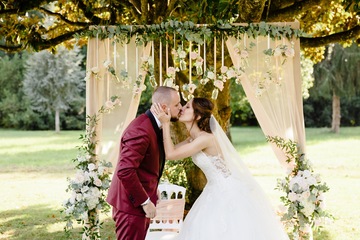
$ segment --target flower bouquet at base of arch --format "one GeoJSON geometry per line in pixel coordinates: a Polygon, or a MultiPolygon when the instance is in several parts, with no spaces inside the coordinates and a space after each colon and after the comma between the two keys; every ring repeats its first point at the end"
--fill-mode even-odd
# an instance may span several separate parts
{"type": "Polygon", "coordinates": [[[65,233],[69,236],[72,229],[74,220],[78,223],[82,225],[82,240],[97,240],[101,238],[100,234],[100,230],[102,223],[99,218],[100,213],[106,213],[110,211],[110,207],[106,201],[106,194],[111,182],[110,175],[111,162],[104,161],[100,161],[96,153],[96,147],[98,142],[96,139],[96,128],[101,114],[108,113],[117,106],[121,104],[119,97],[113,95],[100,109],[97,113],[92,116],[87,116],[86,127],[85,134],[81,134],[82,145],[78,147],[79,153],[77,157],[73,161],[76,165],[76,172],[73,178],[68,178],[68,186],[66,191],[70,193],[70,197],[64,201],[61,212],[65,213],[66,226],[64,228],[65,233]]]}
{"type": "Polygon", "coordinates": [[[277,184],[276,189],[283,192],[285,194],[279,198],[283,204],[280,208],[278,212],[291,240],[312,240],[313,230],[319,230],[328,222],[333,219],[332,215],[325,211],[325,202],[324,193],[329,191],[329,187],[321,179],[319,174],[314,173],[310,161],[306,159],[304,154],[300,153],[297,143],[291,140],[284,140],[284,138],[267,136],[267,141],[273,143],[279,148],[283,150],[286,156],[286,162],[295,164],[290,173],[283,179],[277,179],[277,184]]]}

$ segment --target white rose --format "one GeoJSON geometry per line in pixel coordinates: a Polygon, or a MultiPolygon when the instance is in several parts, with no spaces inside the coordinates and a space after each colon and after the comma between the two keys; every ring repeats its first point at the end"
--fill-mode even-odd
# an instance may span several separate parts
{"type": "Polygon", "coordinates": [[[185,58],[186,56],[186,52],[182,50],[182,51],[179,52],[179,57],[181,58],[185,58]]]}
{"type": "Polygon", "coordinates": [[[288,195],[288,197],[291,202],[296,202],[294,201],[298,200],[298,195],[296,193],[292,192],[291,191],[288,195]]]}
{"type": "Polygon", "coordinates": [[[215,79],[215,74],[213,72],[209,71],[208,73],[207,71],[207,78],[211,79],[215,79]]]}
{"type": "Polygon", "coordinates": [[[83,173],[84,172],[79,171],[75,176],[74,181],[76,184],[80,184],[80,185],[84,183],[85,179],[83,173]]]}
{"type": "Polygon", "coordinates": [[[228,78],[232,78],[236,77],[236,73],[233,69],[229,69],[229,72],[228,70],[226,74],[228,78]]]}
{"type": "Polygon", "coordinates": [[[102,185],[102,181],[98,178],[97,178],[95,179],[94,180],[94,185],[95,185],[99,187],[103,186],[102,185]]]}
{"type": "Polygon", "coordinates": [[[310,196],[310,191],[308,190],[306,191],[305,191],[302,193],[300,198],[304,201],[306,201],[310,196]]]}
{"type": "Polygon", "coordinates": [[[226,73],[228,71],[228,67],[226,66],[222,66],[220,70],[222,74],[226,73]]]}
{"type": "Polygon", "coordinates": [[[282,55],[282,49],[278,47],[274,50],[274,56],[277,57],[282,55]]]}
{"type": "Polygon", "coordinates": [[[82,194],[83,193],[86,193],[89,189],[89,187],[87,186],[83,186],[81,189],[82,194]]]}
{"type": "Polygon", "coordinates": [[[96,169],[96,165],[94,163],[90,163],[88,166],[89,171],[94,171],[96,169]]]}

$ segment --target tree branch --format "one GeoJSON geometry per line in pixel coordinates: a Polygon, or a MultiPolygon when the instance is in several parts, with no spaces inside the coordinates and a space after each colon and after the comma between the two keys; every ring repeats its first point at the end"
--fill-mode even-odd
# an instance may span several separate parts
{"type": "Polygon", "coordinates": [[[148,19],[148,0],[141,0],[141,23],[143,24],[147,23],[148,19]]]}
{"type": "Polygon", "coordinates": [[[133,0],[128,1],[130,2],[124,1],[123,4],[126,5],[130,10],[130,12],[132,15],[136,20],[136,22],[141,22],[141,5],[139,1],[133,0]]]}
{"type": "Polygon", "coordinates": [[[305,0],[303,1],[299,1],[287,7],[279,9],[279,8],[274,9],[270,6],[271,8],[269,14],[266,19],[263,19],[264,21],[273,22],[294,21],[296,16],[299,14],[304,12],[305,10],[317,5],[321,4],[324,0],[305,0]]]}
{"type": "MultiPolygon", "coordinates": [[[[46,40],[40,38],[40,34],[36,33],[35,33],[34,37],[31,38],[31,41],[29,41],[25,44],[31,46],[33,48],[37,51],[42,51],[40,50],[48,49],[64,42],[71,39],[74,39],[74,34],[80,33],[87,29],[87,26],[86,28],[82,28],[74,31],[68,32],[52,39],[46,40]]],[[[0,44],[0,49],[9,52],[17,52],[22,50],[26,48],[27,47],[23,44],[11,45],[0,44]]]]}
{"type": "Polygon", "coordinates": [[[101,24],[103,20],[94,15],[95,14],[88,9],[92,9],[93,8],[89,8],[82,0],[78,0],[78,6],[83,12],[86,18],[90,21],[92,25],[99,25],[101,24]]]}
{"type": "Polygon", "coordinates": [[[347,41],[353,39],[358,40],[360,37],[360,25],[356,25],[356,26],[346,31],[335,33],[327,36],[311,38],[307,37],[301,37],[300,40],[300,44],[301,48],[314,48],[318,47],[325,46],[331,43],[342,42],[347,41]]]}
{"type": "Polygon", "coordinates": [[[64,22],[70,25],[75,26],[88,26],[89,24],[90,23],[80,22],[74,22],[69,20],[61,14],[52,12],[45,8],[41,7],[38,9],[45,13],[49,15],[55,16],[56,17],[60,19],[64,22]]]}

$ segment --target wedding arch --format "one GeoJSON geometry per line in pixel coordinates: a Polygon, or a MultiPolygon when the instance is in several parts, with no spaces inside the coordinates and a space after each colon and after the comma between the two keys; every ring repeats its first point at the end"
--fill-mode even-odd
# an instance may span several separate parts
{"type": "Polygon", "coordinates": [[[75,160],[78,170],[77,174],[70,182],[69,186],[72,196],[64,205],[68,221],[67,227],[71,229],[71,218],[79,219],[84,226],[84,238],[93,239],[100,237],[98,212],[109,207],[105,202],[106,191],[109,185],[109,162],[116,165],[119,140],[123,130],[136,115],[142,91],[153,91],[146,88],[144,82],[148,81],[152,87],[164,85],[179,89],[184,99],[189,100],[197,94],[196,89],[203,85],[211,85],[212,96],[215,100],[227,81],[234,81],[242,86],[263,132],[287,174],[286,178],[278,182],[278,188],[285,193],[282,199],[285,208],[282,213],[282,219],[292,239],[311,239],[313,227],[324,217],[328,216],[323,207],[323,193],[329,190],[326,184],[321,182],[319,175],[314,173],[305,154],[306,150],[305,132],[302,103],[302,88],[300,68],[300,31],[298,22],[284,23],[274,23],[240,24],[220,23],[213,25],[198,25],[188,22],[168,21],[160,24],[141,26],[124,26],[92,27],[85,35],[89,37],[87,59],[86,91],[87,127],[86,134],[82,137],[84,144],[82,153],[75,160]],[[187,75],[188,83],[177,85],[176,76],[181,73],[187,75]],[[227,53],[230,57],[232,64],[226,65],[224,60],[227,53]],[[156,69],[159,74],[157,82],[155,76],[156,69]]]}

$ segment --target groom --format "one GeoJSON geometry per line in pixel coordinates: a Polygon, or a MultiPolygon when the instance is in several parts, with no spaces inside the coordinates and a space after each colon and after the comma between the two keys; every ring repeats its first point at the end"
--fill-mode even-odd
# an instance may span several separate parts
{"type": "MultiPolygon", "coordinates": [[[[113,219],[115,220],[117,240],[144,240],[150,223],[150,218],[155,217],[156,213],[155,205],[158,199],[157,192],[157,187],[163,170],[165,159],[161,127],[160,121],[154,116],[149,109],[145,113],[140,115],[132,121],[123,133],[120,144],[120,152],[118,161],[108,193],[107,201],[113,208],[113,219]]],[[[179,116],[181,108],[180,97],[177,91],[173,88],[161,86],[154,91],[152,98],[153,103],[160,102],[164,110],[169,108],[173,122],[177,120],[179,116]]]]}

